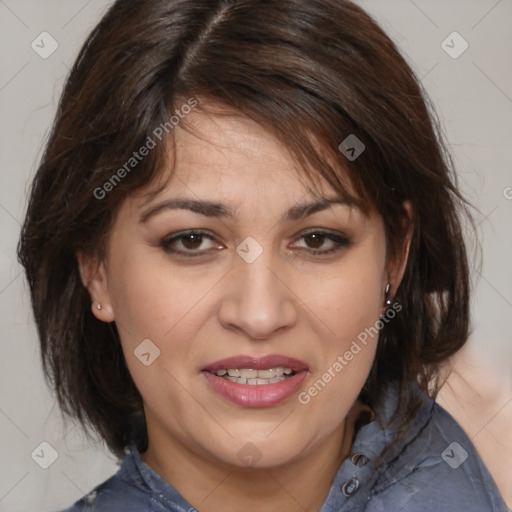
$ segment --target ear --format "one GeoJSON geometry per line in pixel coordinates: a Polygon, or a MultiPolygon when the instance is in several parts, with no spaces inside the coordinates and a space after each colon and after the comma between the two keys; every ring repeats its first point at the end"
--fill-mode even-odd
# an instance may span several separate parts
{"type": "Polygon", "coordinates": [[[110,295],[108,289],[106,265],[96,257],[80,251],[76,253],[80,275],[83,285],[88,291],[91,298],[91,310],[95,317],[104,322],[110,322],[114,321],[114,315],[110,295]],[[99,309],[98,305],[102,306],[99,309]]]}
{"type": "Polygon", "coordinates": [[[413,232],[413,208],[410,201],[405,201],[403,204],[403,209],[405,214],[402,220],[403,224],[404,236],[401,245],[394,256],[387,264],[387,280],[390,284],[390,297],[394,296],[402,280],[406,268],[413,232]]]}

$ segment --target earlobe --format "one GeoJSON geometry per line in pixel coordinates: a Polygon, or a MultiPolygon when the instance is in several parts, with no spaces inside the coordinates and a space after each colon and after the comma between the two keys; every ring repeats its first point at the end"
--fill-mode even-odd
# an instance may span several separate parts
{"type": "Polygon", "coordinates": [[[112,308],[108,286],[106,269],[104,263],[98,260],[98,258],[85,253],[79,250],[76,254],[80,276],[82,283],[89,293],[91,300],[91,311],[95,317],[104,322],[110,322],[114,321],[114,313],[112,308]]]}

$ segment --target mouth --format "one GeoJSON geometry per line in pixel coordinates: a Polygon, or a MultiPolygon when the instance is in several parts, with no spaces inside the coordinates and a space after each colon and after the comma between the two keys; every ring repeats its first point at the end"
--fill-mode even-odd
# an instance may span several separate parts
{"type": "Polygon", "coordinates": [[[298,389],[308,373],[308,366],[303,362],[293,358],[279,355],[270,355],[262,357],[246,356],[237,356],[212,363],[201,369],[211,389],[224,398],[239,405],[247,407],[265,407],[278,404],[291,396],[298,389]]]}
{"type": "Polygon", "coordinates": [[[278,367],[272,368],[259,370],[250,368],[233,368],[217,370],[214,374],[226,380],[240,384],[255,385],[264,385],[278,383],[283,381],[295,375],[297,373],[290,368],[278,367]]]}

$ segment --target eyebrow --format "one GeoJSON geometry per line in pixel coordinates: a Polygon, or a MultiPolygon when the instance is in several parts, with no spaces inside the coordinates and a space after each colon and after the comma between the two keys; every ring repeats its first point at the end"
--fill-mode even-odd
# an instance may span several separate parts
{"type": "MultiPolygon", "coordinates": [[[[140,219],[140,223],[145,223],[152,217],[166,210],[170,210],[179,209],[192,211],[208,217],[217,218],[234,218],[234,210],[230,207],[221,203],[200,200],[175,198],[166,200],[153,206],[141,214],[140,219]]],[[[322,198],[317,201],[297,204],[285,212],[281,217],[280,221],[283,222],[292,220],[296,221],[312,215],[318,212],[331,208],[335,205],[354,206],[354,203],[340,198],[322,198]]]]}

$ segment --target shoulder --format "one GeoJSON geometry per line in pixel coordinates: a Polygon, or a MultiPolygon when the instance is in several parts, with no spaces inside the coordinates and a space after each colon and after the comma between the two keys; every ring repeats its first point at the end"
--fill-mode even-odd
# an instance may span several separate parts
{"type": "Polygon", "coordinates": [[[129,512],[138,512],[141,510],[150,510],[151,492],[147,488],[137,472],[133,453],[124,459],[116,474],[97,486],[86,495],[69,507],[61,512],[114,512],[118,511],[129,512]]]}
{"type": "Polygon", "coordinates": [[[123,480],[116,474],[96,487],[90,492],[71,506],[61,512],[108,512],[121,511],[132,512],[143,510],[149,510],[149,497],[139,489],[131,485],[123,480]]]}
{"type": "Polygon", "coordinates": [[[404,512],[425,512],[433,510],[437,512],[450,512],[457,510],[468,512],[508,512],[508,509],[493,480],[470,439],[451,415],[434,401],[429,404],[430,413],[428,419],[412,440],[403,446],[399,457],[393,462],[388,464],[385,470],[372,490],[366,512],[382,512],[392,510],[400,510],[404,512]]]}
{"type": "Polygon", "coordinates": [[[139,512],[143,511],[180,512],[189,511],[191,507],[178,492],[143,462],[136,447],[132,445],[125,449],[125,454],[120,467],[115,475],[96,487],[92,491],[62,512],[139,512]]]}

